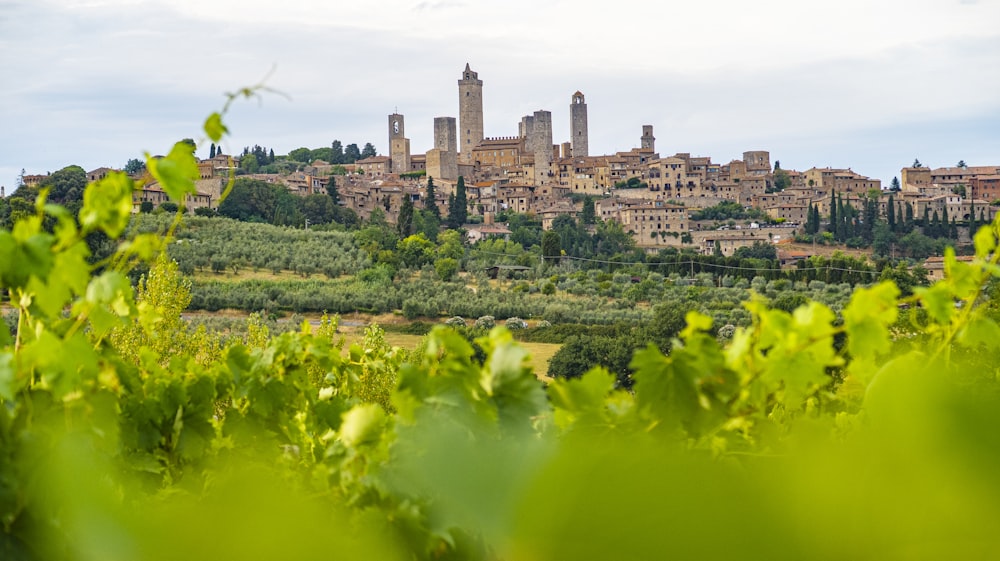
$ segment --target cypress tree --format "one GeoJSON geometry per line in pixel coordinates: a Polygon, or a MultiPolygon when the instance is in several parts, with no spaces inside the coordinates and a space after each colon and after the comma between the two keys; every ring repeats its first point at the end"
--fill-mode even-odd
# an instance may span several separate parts
{"type": "Polygon", "coordinates": [[[838,225],[837,206],[835,193],[831,191],[830,210],[830,224],[829,222],[828,230],[836,236],[838,225]]]}
{"type": "Polygon", "coordinates": [[[905,203],[904,225],[905,231],[908,232],[912,230],[914,221],[914,210],[912,205],[909,201],[905,203]]]}
{"type": "Polygon", "coordinates": [[[425,209],[431,213],[437,220],[440,220],[440,211],[436,204],[436,198],[433,180],[433,178],[428,176],[428,179],[426,189],[425,209]]]}
{"type": "Polygon", "coordinates": [[[459,176],[454,195],[449,197],[449,205],[448,218],[449,226],[454,229],[459,228],[466,223],[468,218],[467,197],[464,177],[459,176]]]}
{"type": "Polygon", "coordinates": [[[401,238],[405,238],[411,235],[412,231],[414,209],[412,201],[408,195],[404,195],[402,204],[397,222],[397,229],[401,238]]]}
{"type": "Polygon", "coordinates": [[[890,194],[888,199],[887,210],[887,221],[890,231],[895,231],[896,227],[895,210],[895,204],[894,199],[892,194],[890,194]]]}
{"type": "Polygon", "coordinates": [[[215,142],[212,142],[210,148],[210,159],[215,158],[216,154],[216,147],[214,143],[215,142]]]}
{"type": "Polygon", "coordinates": [[[940,237],[941,226],[940,219],[937,211],[935,210],[932,215],[931,223],[928,235],[935,238],[940,237]]]}
{"type": "Polygon", "coordinates": [[[594,199],[589,195],[583,200],[582,215],[581,217],[583,224],[588,225],[596,223],[596,213],[594,199]]]}

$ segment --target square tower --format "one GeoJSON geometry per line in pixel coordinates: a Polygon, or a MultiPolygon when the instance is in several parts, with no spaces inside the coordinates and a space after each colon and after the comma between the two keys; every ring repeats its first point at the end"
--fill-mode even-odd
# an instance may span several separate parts
{"type": "Polygon", "coordinates": [[[410,152],[409,139],[405,138],[404,116],[400,114],[395,113],[388,115],[388,126],[391,164],[389,172],[394,173],[404,173],[410,171],[410,152]]]}
{"type": "Polygon", "coordinates": [[[472,150],[484,139],[483,110],[483,82],[467,63],[461,78],[458,82],[459,90],[459,162],[467,164],[472,163],[472,150]]]}
{"type": "Polygon", "coordinates": [[[457,160],[458,152],[456,119],[452,117],[435,117],[434,122],[434,148],[427,153],[427,162],[428,175],[447,180],[457,180],[458,175],[457,160]],[[432,166],[432,159],[435,164],[432,166]]]}
{"type": "Polygon", "coordinates": [[[588,134],[587,107],[584,96],[579,90],[572,95],[570,109],[571,123],[571,132],[572,156],[577,157],[588,156],[588,134]]]}
{"type": "Polygon", "coordinates": [[[655,151],[655,138],[653,135],[653,125],[642,125],[642,134],[640,148],[644,151],[655,151]]]}

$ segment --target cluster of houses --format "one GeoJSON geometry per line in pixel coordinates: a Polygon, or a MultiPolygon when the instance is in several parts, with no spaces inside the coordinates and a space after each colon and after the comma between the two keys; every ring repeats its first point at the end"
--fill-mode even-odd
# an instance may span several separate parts
{"type": "MultiPolygon", "coordinates": [[[[551,112],[543,110],[522,117],[515,136],[485,137],[483,130],[483,82],[467,64],[458,82],[459,117],[435,117],[433,147],[423,154],[411,154],[403,114],[388,115],[389,155],[376,155],[345,166],[316,161],[292,175],[254,174],[247,177],[282,185],[299,196],[326,192],[330,181],[335,182],[340,202],[365,219],[377,208],[393,223],[407,198],[419,208],[427,194],[427,182],[433,178],[438,207],[444,209],[461,176],[465,184],[469,217],[475,217],[466,228],[471,240],[510,234],[495,218],[505,212],[532,213],[549,229],[558,215],[581,213],[583,197],[594,197],[598,217],[619,222],[641,248],[649,250],[693,244],[708,253],[719,247],[725,255],[758,241],[774,242],[791,237],[808,219],[811,206],[827,217],[834,192],[843,203],[860,210],[871,196],[878,196],[880,211],[886,215],[891,199],[897,217],[908,207],[917,218],[937,212],[954,220],[991,220],[998,207],[989,204],[1000,199],[1000,166],[929,168],[919,166],[902,168],[899,189],[886,190],[878,179],[868,178],[849,169],[815,168],[802,171],[780,169],[767,151],[748,151],[726,164],[714,163],[709,157],[680,153],[664,157],[656,152],[652,125],[643,125],[638,147],[608,155],[589,155],[586,100],[579,90],[570,96],[570,141],[554,145],[551,112]],[[763,211],[770,219],[765,223],[725,226],[691,220],[692,212],[728,201],[763,211]]],[[[199,162],[198,192],[187,199],[185,208],[214,207],[238,158],[220,155],[199,162]]],[[[134,196],[135,212],[147,201],[156,206],[168,200],[154,180],[145,176],[134,196]]],[[[96,180],[110,170],[101,167],[87,175],[96,180]]]]}

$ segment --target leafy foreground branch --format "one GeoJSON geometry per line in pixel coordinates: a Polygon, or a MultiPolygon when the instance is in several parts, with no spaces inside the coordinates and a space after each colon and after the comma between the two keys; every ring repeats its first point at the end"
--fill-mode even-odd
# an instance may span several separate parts
{"type": "MultiPolygon", "coordinates": [[[[190,288],[163,254],[166,237],[148,233],[122,240],[111,258],[91,266],[84,237],[97,230],[117,239],[128,223],[132,186],[126,175],[113,174],[89,187],[78,217],[39,198],[35,213],[0,234],[0,285],[17,311],[16,332],[0,331],[0,559],[74,559],[604,559],[711,558],[832,559],[988,558],[1000,549],[1000,485],[994,473],[1000,459],[997,369],[1000,331],[993,317],[999,224],[986,225],[976,236],[977,260],[965,264],[946,254],[946,279],[903,300],[891,282],[859,289],[841,315],[813,301],[788,314],[756,300],[747,305],[754,321],[723,346],[707,333],[711,319],[692,313],[668,357],[652,346],[633,356],[634,390],[615,390],[613,375],[600,369],[543,387],[525,364],[525,352],[502,328],[477,341],[487,359],[477,363],[472,345],[455,331],[437,327],[413,356],[387,347],[377,330],[343,354],[331,323],[273,337],[254,319],[244,342],[232,344],[183,328],[178,318],[190,288]],[[125,276],[139,262],[153,265],[136,293],[125,276]]],[[[191,151],[175,146],[166,158],[146,163],[178,202],[194,182],[191,151]]],[[[217,115],[205,123],[207,136],[217,143],[226,131],[217,115]]]]}

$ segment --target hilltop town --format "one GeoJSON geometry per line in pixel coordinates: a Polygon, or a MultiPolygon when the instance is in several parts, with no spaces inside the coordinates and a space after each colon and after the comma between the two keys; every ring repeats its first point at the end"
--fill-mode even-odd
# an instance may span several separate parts
{"type": "MultiPolygon", "coordinates": [[[[869,204],[881,217],[942,218],[946,225],[991,221],[999,208],[990,203],[1000,200],[1000,165],[929,168],[917,162],[903,169],[890,187],[850,169],[816,168],[804,170],[782,169],[766,150],[751,150],[726,163],[713,162],[711,157],[679,153],[667,156],[657,153],[653,125],[642,125],[637,146],[608,155],[590,155],[586,98],[580,90],[569,95],[569,139],[556,144],[551,111],[540,110],[519,120],[516,136],[486,136],[484,129],[483,81],[467,63],[458,80],[458,115],[433,118],[433,148],[422,154],[411,153],[404,115],[394,112],[387,117],[388,155],[369,155],[348,165],[316,160],[292,173],[249,173],[240,164],[241,157],[214,153],[199,163],[198,193],[187,198],[187,209],[215,208],[233,166],[247,177],[285,186],[291,193],[302,196],[324,192],[335,184],[340,204],[366,219],[377,208],[394,224],[407,198],[417,207],[426,203],[428,181],[433,179],[438,207],[446,205],[461,177],[466,191],[468,224],[464,226],[471,240],[511,234],[496,218],[512,212],[534,214],[548,230],[559,215],[579,215],[588,199],[594,202],[596,217],[619,222],[640,248],[654,252],[667,247],[689,247],[703,253],[731,254],[756,242],[781,243],[803,233],[818,234],[818,220],[830,221],[831,213],[849,211],[855,222],[863,222],[869,204]],[[696,220],[699,211],[727,202],[758,211],[756,220],[741,221],[696,220]]],[[[161,205],[169,199],[152,178],[137,176],[142,181],[134,196],[135,213],[145,204],[161,205]]],[[[30,187],[44,180],[43,175],[23,175],[22,184],[30,187]]],[[[100,168],[87,173],[88,180],[98,180],[112,169],[100,168]]]]}

